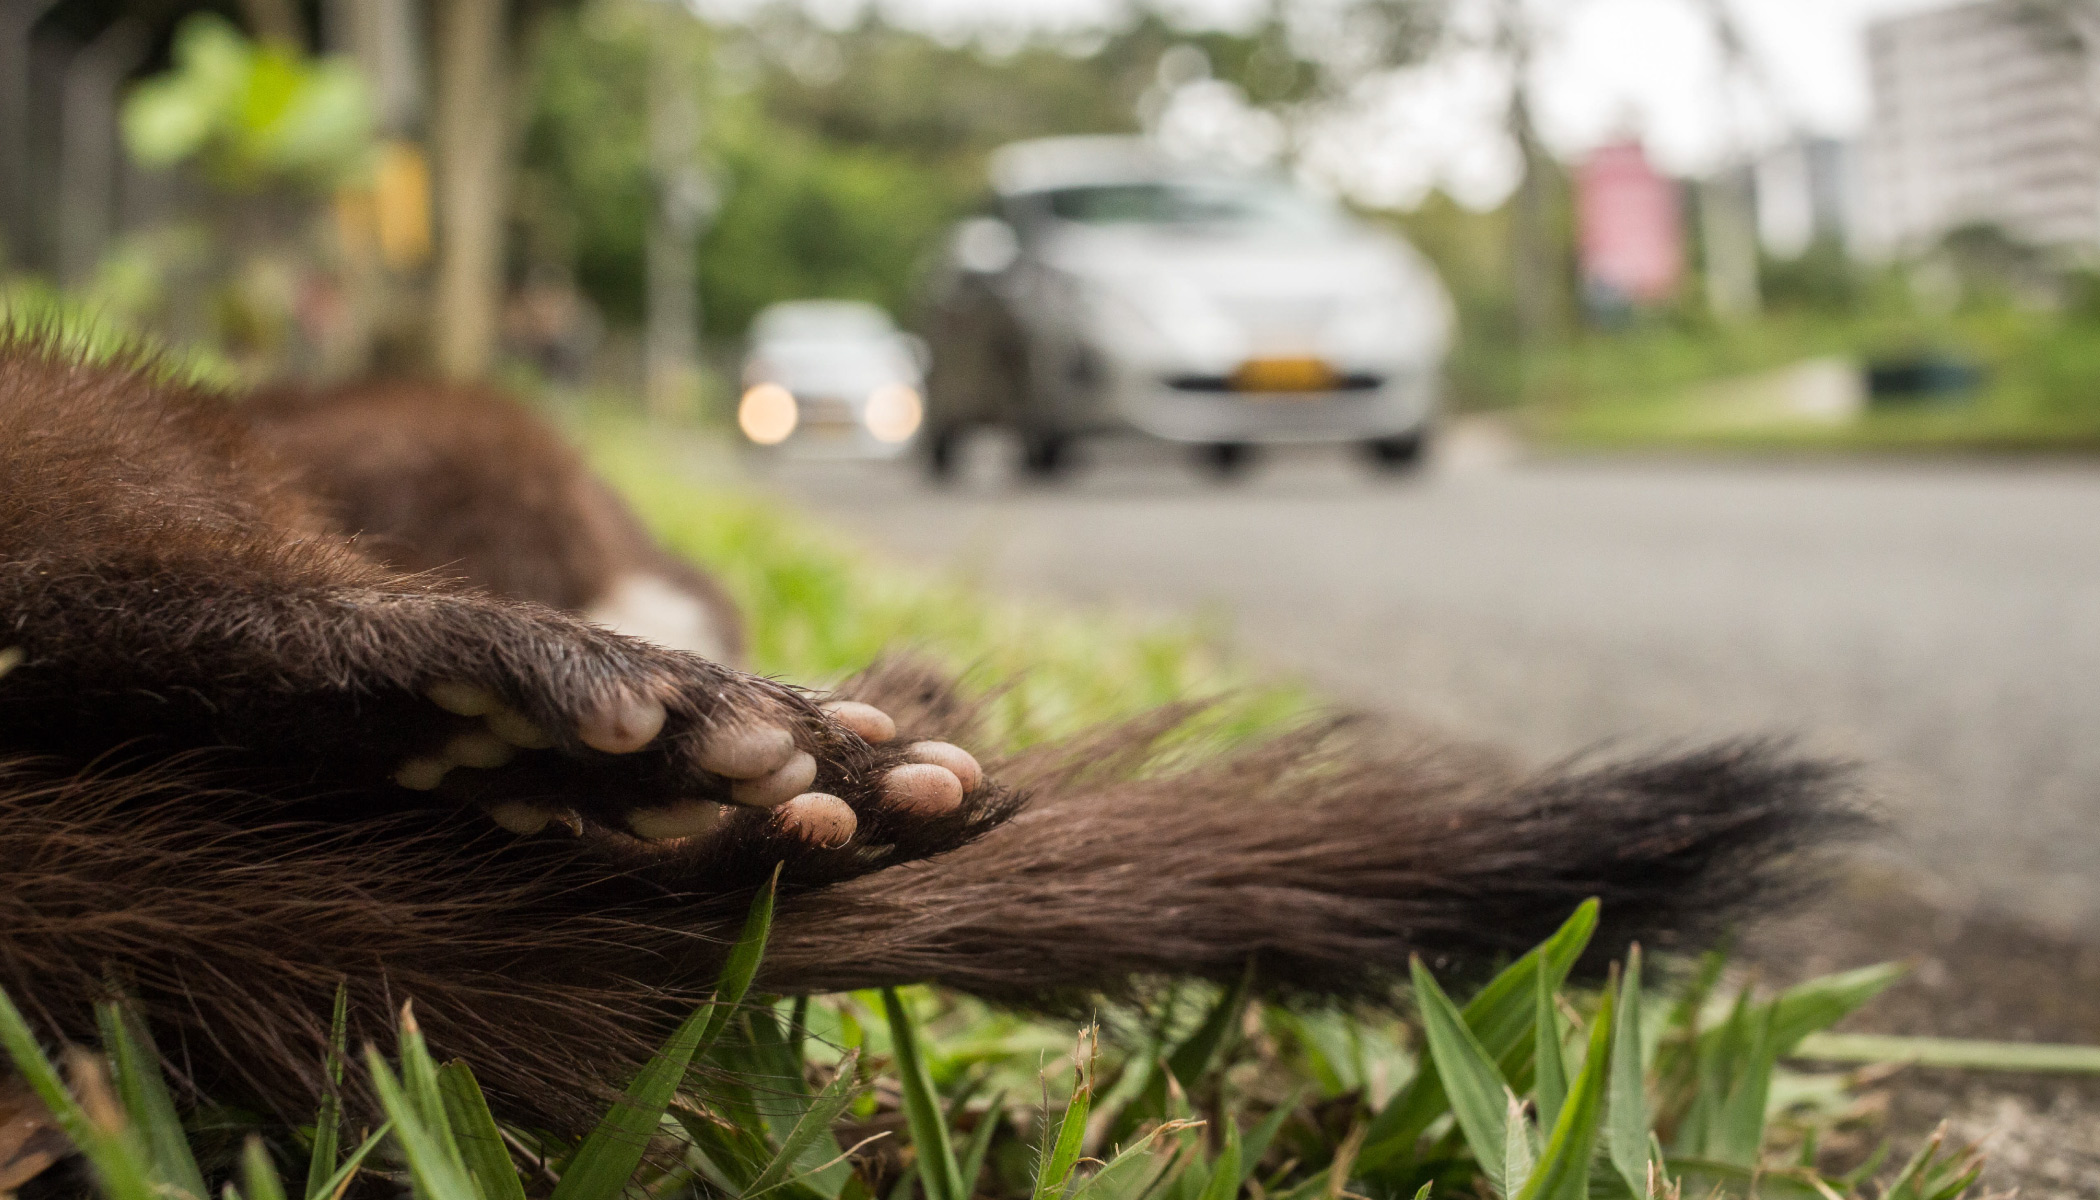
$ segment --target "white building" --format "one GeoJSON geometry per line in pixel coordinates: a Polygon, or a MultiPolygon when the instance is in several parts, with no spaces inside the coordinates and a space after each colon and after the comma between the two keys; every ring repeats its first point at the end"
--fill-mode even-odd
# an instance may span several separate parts
{"type": "Polygon", "coordinates": [[[2077,1],[2049,5],[2030,0],[1984,0],[1876,22],[1867,32],[1874,112],[1866,144],[1866,199],[1861,248],[1890,254],[1923,247],[1960,225],[1987,221],[2024,241],[2079,253],[2100,254],[2100,74],[2095,71],[2095,10],[2077,1]]]}

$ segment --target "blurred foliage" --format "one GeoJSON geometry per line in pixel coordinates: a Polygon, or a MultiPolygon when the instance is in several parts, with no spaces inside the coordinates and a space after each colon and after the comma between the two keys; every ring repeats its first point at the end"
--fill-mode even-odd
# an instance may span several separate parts
{"type": "Polygon", "coordinates": [[[249,40],[222,16],[203,12],[184,21],[175,35],[172,70],[137,84],[125,99],[121,126],[128,151],[144,166],[162,168],[197,159],[217,185],[250,191],[269,183],[292,182],[326,188],[365,167],[373,130],[372,105],[364,79],[348,59],[310,59],[289,47],[249,40]]]}
{"type": "Polygon", "coordinates": [[[702,304],[711,336],[735,336],[758,308],[774,300],[816,296],[860,298],[908,315],[920,267],[946,225],[984,201],[986,155],[1004,142],[1041,135],[1137,132],[1141,111],[1159,87],[1161,57],[1172,47],[1195,46],[1212,76],[1238,87],[1253,104],[1288,110],[1333,89],[1359,59],[1402,59],[1428,44],[1438,0],[1359,0],[1321,7],[1337,24],[1324,41],[1288,21],[1281,6],[1243,32],[1183,29],[1160,11],[1142,6],[1118,26],[1076,34],[1025,33],[995,47],[989,36],[948,40],[891,23],[872,5],[848,28],[829,27],[797,5],[775,4],[731,25],[667,20],[641,0],[598,0],[543,19],[534,40],[516,216],[524,255],[541,263],[568,268],[609,318],[632,323],[642,315],[644,242],[652,200],[646,129],[652,46],[669,37],[698,42],[696,59],[711,62],[703,102],[704,137],[721,204],[699,253],[702,304]]]}

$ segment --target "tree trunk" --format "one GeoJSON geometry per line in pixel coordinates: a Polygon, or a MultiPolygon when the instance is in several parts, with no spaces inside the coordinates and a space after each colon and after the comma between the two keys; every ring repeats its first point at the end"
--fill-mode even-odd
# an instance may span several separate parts
{"type": "Polygon", "coordinates": [[[30,64],[30,36],[37,21],[56,4],[56,0],[0,0],[0,266],[19,268],[35,263],[37,256],[32,188],[35,176],[31,161],[30,115],[31,99],[30,64]]]}
{"type": "Polygon", "coordinates": [[[683,12],[663,16],[663,34],[652,49],[649,121],[650,164],[656,204],[647,245],[646,390],[649,412],[659,420],[690,414],[699,389],[699,320],[696,260],[699,236],[708,205],[708,185],[699,162],[699,100],[696,87],[698,66],[672,22],[685,19],[683,12]]]}
{"type": "Polygon", "coordinates": [[[124,79],[150,46],[144,28],[122,17],[74,54],[67,66],[62,90],[60,120],[58,265],[60,279],[69,287],[83,286],[93,274],[116,229],[122,153],[118,131],[119,90],[124,79]]]}
{"type": "Polygon", "coordinates": [[[503,244],[511,122],[508,111],[508,46],[505,0],[441,0],[436,23],[434,116],[437,154],[438,255],[434,321],[436,366],[451,378],[474,378],[487,374],[494,358],[503,288],[503,244]]]}

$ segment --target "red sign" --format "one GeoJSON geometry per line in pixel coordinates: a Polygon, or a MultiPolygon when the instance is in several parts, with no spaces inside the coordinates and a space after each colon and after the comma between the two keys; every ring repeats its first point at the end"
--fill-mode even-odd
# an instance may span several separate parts
{"type": "Polygon", "coordinates": [[[1592,152],[1576,170],[1576,193],[1582,273],[1587,286],[1626,303],[1654,303],[1668,298],[1676,290],[1684,266],[1684,246],[1677,185],[1654,171],[1639,143],[1630,141],[1602,147],[1592,152]]]}

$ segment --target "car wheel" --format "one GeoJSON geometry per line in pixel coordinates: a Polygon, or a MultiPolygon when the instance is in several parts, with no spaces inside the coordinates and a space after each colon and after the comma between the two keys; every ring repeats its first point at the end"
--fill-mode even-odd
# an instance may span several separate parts
{"type": "Polygon", "coordinates": [[[1070,441],[1062,434],[1047,432],[1025,433],[1023,442],[1022,467],[1026,474],[1037,479],[1049,479],[1061,474],[1070,464],[1070,441]]]}
{"type": "Polygon", "coordinates": [[[1216,477],[1222,479],[1239,477],[1252,465],[1256,455],[1256,448],[1248,443],[1228,442],[1204,445],[1198,448],[1197,456],[1199,464],[1216,477]]]}
{"type": "Polygon", "coordinates": [[[1392,473],[1404,473],[1420,468],[1426,456],[1426,434],[1419,432],[1371,440],[1363,446],[1371,462],[1379,470],[1392,473]]]}
{"type": "Polygon", "coordinates": [[[942,425],[928,430],[925,436],[924,463],[928,479],[938,483],[951,482],[957,470],[962,430],[955,425],[942,425]]]}

